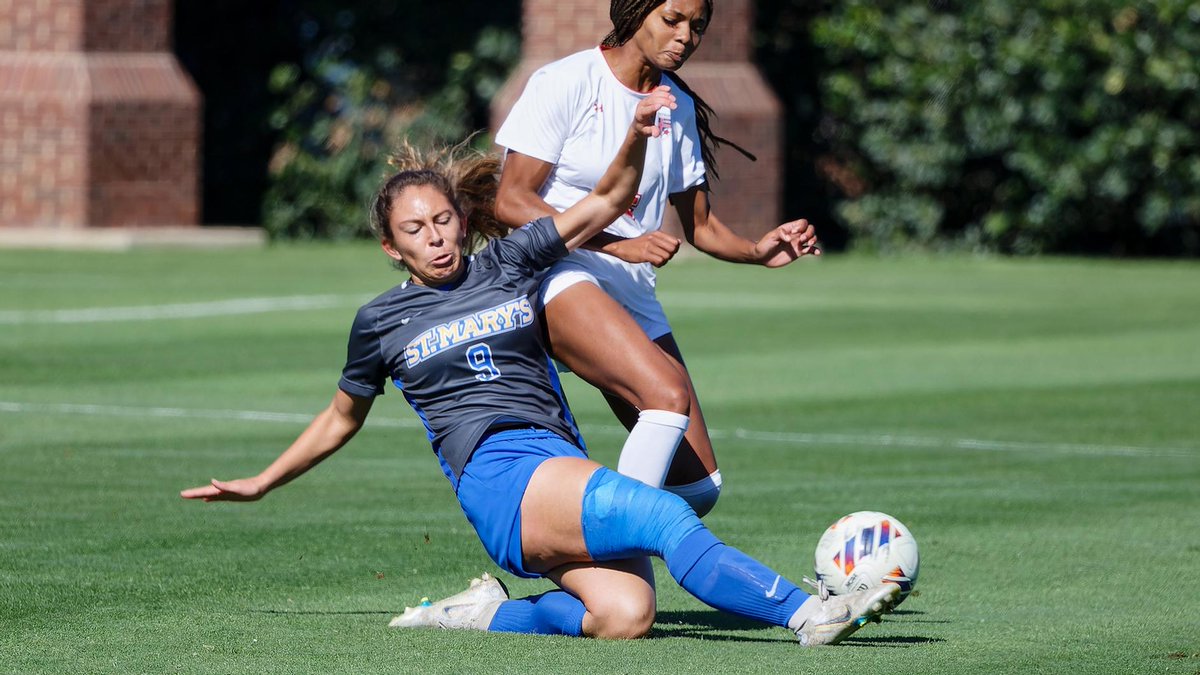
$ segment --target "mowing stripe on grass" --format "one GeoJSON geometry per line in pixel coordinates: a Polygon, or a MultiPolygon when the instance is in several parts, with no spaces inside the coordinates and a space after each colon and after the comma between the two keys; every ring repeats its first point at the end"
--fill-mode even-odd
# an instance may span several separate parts
{"type": "MultiPolygon", "coordinates": [[[[731,431],[710,428],[710,436],[715,440],[729,439],[797,445],[839,445],[1009,452],[1054,453],[1087,456],[1200,458],[1200,448],[1158,447],[1009,441],[980,439],[923,437],[886,434],[825,434],[758,431],[738,428],[731,431]]],[[[0,413],[24,413],[90,415],[109,417],[188,418],[307,424],[314,418],[312,414],[222,409],[197,409],[76,404],[41,404],[0,401],[0,413]]],[[[367,425],[395,428],[424,428],[420,421],[383,417],[371,417],[367,425]]],[[[613,425],[581,425],[584,432],[620,435],[628,433],[624,428],[613,425]]]]}
{"type": "Polygon", "coordinates": [[[47,324],[66,324],[201,318],[274,312],[302,311],[361,305],[373,296],[355,295],[308,295],[302,296],[243,298],[208,302],[120,307],[55,310],[0,311],[0,325],[47,324]]]}

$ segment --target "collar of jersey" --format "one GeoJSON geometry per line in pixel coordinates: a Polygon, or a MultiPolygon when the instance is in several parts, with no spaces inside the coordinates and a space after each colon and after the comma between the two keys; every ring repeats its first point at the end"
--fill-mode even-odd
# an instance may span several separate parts
{"type": "MultiPolygon", "coordinates": [[[[648,96],[651,92],[641,92],[631,88],[621,82],[612,69],[603,55],[603,51],[610,49],[601,45],[594,50],[594,55],[600,60],[603,71],[618,87],[629,95],[642,99],[648,96]]],[[[667,76],[665,72],[660,72],[660,84],[664,83],[663,81],[667,76]]],[[[672,81],[671,86],[675,86],[672,81]]]]}

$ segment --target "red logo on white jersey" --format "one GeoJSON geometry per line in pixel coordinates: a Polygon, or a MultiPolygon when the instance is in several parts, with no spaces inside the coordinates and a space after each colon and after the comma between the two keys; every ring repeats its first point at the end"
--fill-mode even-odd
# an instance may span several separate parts
{"type": "Polygon", "coordinates": [[[639,204],[642,196],[640,193],[635,195],[633,202],[629,208],[626,212],[626,215],[630,217],[634,217],[634,211],[639,204]]]}
{"type": "Polygon", "coordinates": [[[657,127],[661,135],[665,136],[670,134],[671,126],[671,120],[669,116],[660,116],[657,120],[657,127]]]}
{"type": "Polygon", "coordinates": [[[593,103],[593,108],[596,113],[603,113],[604,109],[603,104],[598,102],[593,103]]]}

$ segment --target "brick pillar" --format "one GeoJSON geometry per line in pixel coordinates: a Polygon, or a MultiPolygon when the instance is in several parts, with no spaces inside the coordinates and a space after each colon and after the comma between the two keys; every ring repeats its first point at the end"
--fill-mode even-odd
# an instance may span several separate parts
{"type": "Polygon", "coordinates": [[[196,224],[199,216],[199,148],[201,129],[199,92],[171,54],[172,0],[0,0],[0,228],[68,229],[196,224]]]}
{"type": "MultiPolygon", "coordinates": [[[[752,62],[750,35],[754,11],[751,0],[716,0],[713,21],[700,46],[678,74],[715,110],[717,117],[712,126],[717,135],[731,139],[757,155],[758,162],[750,162],[735,151],[724,147],[716,153],[722,178],[713,184],[713,203],[722,220],[744,236],[754,239],[780,223],[783,146],[782,106],[752,62]]],[[[608,3],[603,0],[524,0],[522,61],[492,103],[492,127],[496,130],[507,114],[533,71],[550,61],[599,43],[612,27],[608,14],[608,3]]],[[[679,233],[674,211],[668,209],[667,229],[679,233]]]]}

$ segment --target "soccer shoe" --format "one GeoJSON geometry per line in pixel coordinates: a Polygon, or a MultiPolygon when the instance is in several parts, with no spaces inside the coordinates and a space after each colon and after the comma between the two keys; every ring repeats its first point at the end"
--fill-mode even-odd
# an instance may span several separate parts
{"type": "Polygon", "coordinates": [[[471,579],[469,589],[432,604],[425,598],[418,607],[406,607],[403,614],[392,619],[388,627],[399,628],[428,627],[434,628],[486,630],[500,604],[509,598],[506,587],[497,579],[486,573],[479,578],[471,579]]]}
{"type": "Polygon", "coordinates": [[[878,621],[882,614],[889,613],[899,601],[900,587],[891,583],[882,583],[871,588],[840,596],[830,596],[822,586],[819,590],[820,606],[808,616],[794,630],[799,643],[806,647],[837,644],[869,621],[878,621]]]}

